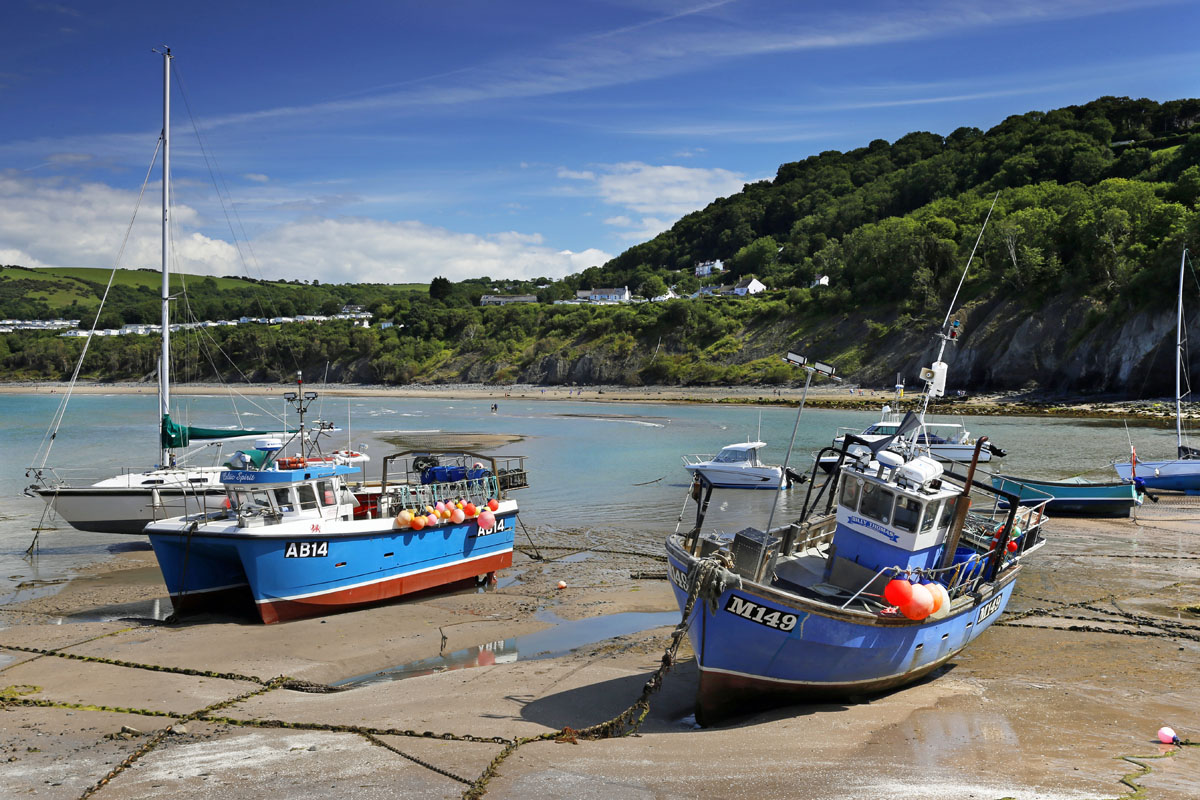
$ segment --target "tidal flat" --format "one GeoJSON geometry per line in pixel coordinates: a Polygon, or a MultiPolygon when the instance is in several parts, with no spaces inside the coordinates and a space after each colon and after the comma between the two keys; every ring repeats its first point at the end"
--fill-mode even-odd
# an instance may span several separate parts
{"type": "Polygon", "coordinates": [[[686,640],[636,734],[591,741],[573,733],[615,718],[633,703],[660,662],[677,614],[659,549],[630,535],[537,527],[494,587],[470,587],[319,618],[265,627],[247,615],[214,613],[168,622],[169,604],[150,549],[133,544],[61,585],[0,609],[1,796],[163,798],[198,792],[209,798],[412,797],[581,798],[911,798],[1117,798],[1131,796],[1184,800],[1200,785],[1200,748],[1158,745],[1156,729],[1171,724],[1183,739],[1200,740],[1200,613],[1200,499],[1163,495],[1127,520],[1054,519],[1046,547],[1027,563],[1005,616],[946,668],[915,686],[854,702],[780,707],[700,730],[690,715],[697,674],[686,640]]]}

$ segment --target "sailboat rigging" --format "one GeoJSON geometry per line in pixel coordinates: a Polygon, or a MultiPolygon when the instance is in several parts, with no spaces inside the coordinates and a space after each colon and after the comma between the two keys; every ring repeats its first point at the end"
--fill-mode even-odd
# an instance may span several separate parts
{"type": "MultiPolygon", "coordinates": [[[[46,465],[61,422],[67,397],[56,413],[44,449],[26,474],[36,481],[26,489],[26,494],[42,498],[52,512],[78,530],[138,535],[149,521],[184,514],[196,508],[205,495],[223,495],[225,491],[219,479],[224,465],[197,466],[186,462],[195,462],[199,447],[181,454],[176,451],[192,446],[192,441],[206,442],[215,449],[215,461],[220,461],[220,447],[226,442],[242,438],[286,435],[282,426],[269,430],[203,428],[178,423],[171,418],[170,231],[170,78],[172,57],[170,49],[155,50],[163,56],[163,126],[158,145],[162,152],[161,259],[161,345],[158,373],[159,462],[150,470],[125,469],[115,476],[93,483],[72,481],[46,465]]],[[[73,385],[87,350],[86,343],[71,380],[73,385]]],[[[312,447],[312,442],[300,440],[299,448],[312,447]]],[[[318,426],[318,433],[328,429],[318,426]]]]}

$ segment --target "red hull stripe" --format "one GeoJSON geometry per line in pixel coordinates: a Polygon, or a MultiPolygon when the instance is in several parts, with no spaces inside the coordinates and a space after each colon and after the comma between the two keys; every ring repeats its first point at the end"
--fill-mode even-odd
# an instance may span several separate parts
{"type": "Polygon", "coordinates": [[[258,608],[263,622],[267,624],[328,613],[348,608],[382,601],[471,578],[512,566],[512,551],[507,551],[481,559],[449,565],[445,567],[397,577],[365,585],[336,590],[295,600],[259,601],[258,608]]]}

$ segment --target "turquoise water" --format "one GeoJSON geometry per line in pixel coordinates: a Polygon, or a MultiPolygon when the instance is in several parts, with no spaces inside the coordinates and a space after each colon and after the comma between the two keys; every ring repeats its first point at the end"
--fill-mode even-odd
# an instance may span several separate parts
{"type": "MultiPolygon", "coordinates": [[[[368,445],[368,477],[377,477],[382,456],[398,450],[387,438],[436,442],[438,433],[507,434],[521,438],[496,452],[529,456],[530,488],[516,492],[525,525],[536,535],[537,529],[592,530],[592,542],[607,536],[653,550],[677,525],[689,481],[679,457],[693,453],[714,453],[724,445],[750,438],[768,442],[764,460],[782,464],[796,418],[795,408],[541,400],[536,397],[504,397],[499,394],[476,400],[431,400],[379,397],[318,399],[309,414],[330,420],[344,430],[332,439],[333,447],[368,445]]],[[[23,598],[39,587],[15,588],[22,583],[59,580],[81,566],[107,558],[113,550],[132,546],[129,538],[59,529],[42,533],[37,558],[24,556],[44,508],[42,501],[20,494],[29,481],[26,476],[58,406],[60,395],[0,395],[0,604],[23,598]]],[[[995,465],[1012,474],[1053,479],[1082,474],[1101,480],[1115,477],[1108,463],[1128,454],[1127,433],[1120,422],[1022,417],[967,417],[962,420],[973,435],[986,435],[1010,454],[995,465]]],[[[81,468],[96,480],[126,467],[146,468],[157,458],[157,400],[152,393],[129,395],[78,395],[71,401],[48,464],[81,468]]],[[[790,519],[804,502],[805,487],[785,492],[719,490],[714,496],[708,520],[714,529],[737,530],[747,525],[764,526],[775,503],[775,523],[790,519]]],[[[828,443],[839,426],[863,427],[879,418],[877,412],[809,409],[801,417],[791,464],[798,471],[808,471],[812,453],[828,443]]],[[[228,396],[181,397],[173,416],[196,425],[226,426],[240,423],[228,396]]],[[[1141,458],[1168,456],[1175,449],[1172,429],[1130,423],[1130,432],[1141,458]]],[[[268,427],[285,406],[281,398],[255,397],[236,400],[243,427],[268,427]]]]}

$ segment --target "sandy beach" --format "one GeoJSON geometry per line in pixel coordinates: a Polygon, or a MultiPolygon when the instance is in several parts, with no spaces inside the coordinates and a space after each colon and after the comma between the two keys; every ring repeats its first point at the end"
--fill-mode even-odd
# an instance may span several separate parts
{"type": "MultiPolygon", "coordinates": [[[[501,402],[506,398],[544,400],[586,400],[592,402],[685,403],[718,403],[795,406],[805,394],[803,385],[778,387],[760,386],[559,386],[463,384],[444,384],[392,386],[363,384],[306,385],[326,396],[461,399],[501,402]]],[[[1012,392],[947,396],[929,406],[934,414],[1100,417],[1174,421],[1176,407],[1172,399],[1126,400],[1111,398],[1056,397],[1012,392]]],[[[894,391],[836,384],[817,383],[808,388],[807,407],[876,410],[894,401],[894,391]]],[[[236,395],[275,395],[295,387],[291,384],[254,384],[233,386],[218,384],[187,384],[172,387],[172,393],[180,396],[230,393],[236,395]]],[[[158,385],[150,383],[82,383],[69,390],[81,394],[155,394],[158,385]]],[[[46,394],[66,392],[70,385],[59,382],[0,383],[0,394],[46,394]]],[[[1200,403],[1184,403],[1183,417],[1200,420],[1200,403]]]]}
{"type": "Polygon", "coordinates": [[[321,618],[264,627],[249,616],[206,615],[168,624],[148,617],[155,598],[167,596],[150,550],[136,547],[92,568],[57,592],[0,611],[0,689],[3,693],[0,796],[162,798],[202,792],[207,798],[460,797],[485,790],[488,798],[910,798],[1120,798],[1143,786],[1141,797],[1184,800],[1200,785],[1200,748],[1159,746],[1153,734],[1168,723],[1184,737],[1200,741],[1200,613],[1200,501],[1166,497],[1137,511],[1136,520],[1053,520],[1048,545],[1029,563],[1005,617],[948,667],[917,685],[858,703],[787,706],[698,730],[689,717],[697,674],[686,642],[637,736],[582,740],[570,733],[614,718],[633,702],[662,657],[677,610],[664,577],[663,554],[580,532],[535,532],[501,582],[493,590],[458,590],[321,618]],[[659,623],[611,637],[599,626],[584,645],[551,657],[503,655],[539,634],[630,615],[659,623]],[[328,694],[321,686],[406,664],[429,666],[402,680],[368,682],[328,694]]]}

